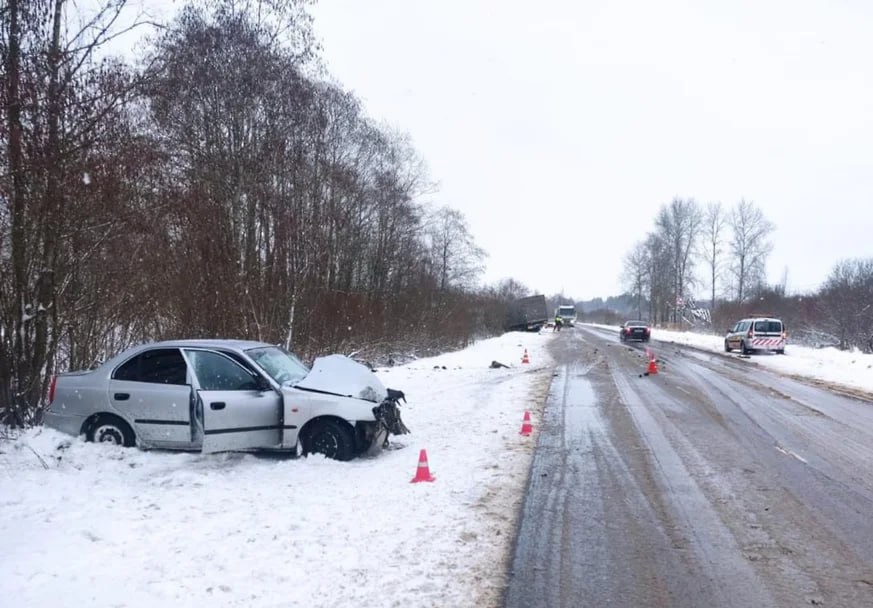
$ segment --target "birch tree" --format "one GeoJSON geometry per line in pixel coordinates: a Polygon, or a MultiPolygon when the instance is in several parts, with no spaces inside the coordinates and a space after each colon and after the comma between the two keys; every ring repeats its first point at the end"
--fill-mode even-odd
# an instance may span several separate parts
{"type": "MultiPolygon", "coordinates": [[[[656,218],[656,231],[669,252],[669,266],[659,271],[670,273],[670,297],[675,311],[679,301],[686,296],[686,292],[693,283],[693,260],[691,255],[699,238],[702,217],[699,205],[695,200],[675,198],[669,204],[662,207],[656,218]]],[[[673,320],[678,320],[679,316],[674,311],[673,320]]]]}
{"type": "Polygon", "coordinates": [[[761,210],[751,201],[741,200],[731,211],[729,222],[732,234],[729,242],[730,262],[730,271],[733,279],[737,302],[742,303],[748,298],[750,287],[760,285],[765,279],[766,261],[773,248],[770,239],[775,226],[765,218],[761,210]]]}
{"type": "Polygon", "coordinates": [[[701,232],[701,255],[708,269],[711,292],[710,306],[713,311],[716,306],[716,298],[717,284],[721,275],[723,263],[724,244],[728,225],[728,218],[720,201],[707,204],[704,211],[701,232]]]}

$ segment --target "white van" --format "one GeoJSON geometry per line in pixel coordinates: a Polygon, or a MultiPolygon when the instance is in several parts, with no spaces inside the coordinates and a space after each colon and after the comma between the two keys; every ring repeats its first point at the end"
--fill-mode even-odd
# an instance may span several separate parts
{"type": "Polygon", "coordinates": [[[745,355],[767,351],[783,355],[785,351],[786,335],[784,325],[780,319],[759,317],[742,319],[726,333],[724,344],[725,353],[738,348],[745,355]]]}

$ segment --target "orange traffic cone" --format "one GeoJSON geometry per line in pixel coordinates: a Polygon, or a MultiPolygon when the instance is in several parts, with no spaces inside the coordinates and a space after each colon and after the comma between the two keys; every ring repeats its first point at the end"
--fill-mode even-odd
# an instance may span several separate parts
{"type": "Polygon", "coordinates": [[[658,369],[656,360],[653,356],[649,361],[649,362],[646,374],[649,375],[654,375],[658,373],[658,369]]]}
{"type": "Polygon", "coordinates": [[[411,483],[426,482],[431,482],[435,481],[435,477],[432,476],[430,472],[425,449],[421,449],[415,477],[411,481],[411,483]]]}
{"type": "Polygon", "coordinates": [[[525,436],[529,436],[532,432],[532,427],[530,415],[529,411],[525,411],[521,430],[519,434],[525,436]]]}
{"type": "Polygon", "coordinates": [[[522,359],[522,364],[529,364],[530,362],[529,356],[526,348],[525,347],[524,352],[522,359]]]}

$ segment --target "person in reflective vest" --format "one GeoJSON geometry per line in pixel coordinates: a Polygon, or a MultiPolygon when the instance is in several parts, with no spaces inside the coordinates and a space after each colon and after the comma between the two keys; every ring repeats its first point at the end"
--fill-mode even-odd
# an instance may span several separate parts
{"type": "Polygon", "coordinates": [[[562,318],[560,315],[556,315],[555,318],[555,324],[554,331],[560,331],[562,327],[563,323],[562,318]]]}

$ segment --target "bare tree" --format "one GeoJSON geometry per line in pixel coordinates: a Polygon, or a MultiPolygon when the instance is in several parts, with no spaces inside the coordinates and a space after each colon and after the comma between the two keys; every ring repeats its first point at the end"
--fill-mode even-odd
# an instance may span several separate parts
{"type": "Polygon", "coordinates": [[[772,244],[769,239],[775,226],[765,218],[762,212],[753,202],[741,200],[731,212],[729,222],[732,232],[729,244],[730,260],[730,269],[735,285],[737,301],[741,303],[746,299],[751,288],[762,284],[765,277],[766,261],[772,250],[772,244]]]}
{"type": "Polygon", "coordinates": [[[646,238],[645,242],[649,267],[648,274],[649,296],[649,318],[654,323],[666,321],[675,307],[675,296],[673,290],[671,267],[671,252],[667,244],[658,233],[650,233],[646,238]]]}
{"type": "Polygon", "coordinates": [[[820,304],[827,320],[828,329],[839,338],[840,347],[844,349],[856,347],[866,352],[873,352],[873,258],[863,259],[844,260],[835,265],[821,290],[820,297],[820,304]]]}
{"type": "Polygon", "coordinates": [[[428,221],[428,233],[430,238],[432,262],[439,290],[444,292],[450,288],[469,288],[474,284],[482,269],[482,262],[485,256],[484,251],[476,245],[461,211],[446,207],[440,207],[433,212],[428,221]]]}
{"type": "Polygon", "coordinates": [[[693,282],[693,262],[691,255],[699,238],[702,217],[699,205],[695,200],[674,198],[669,205],[662,206],[656,218],[656,231],[669,252],[669,267],[660,271],[670,273],[671,292],[670,296],[674,306],[673,321],[679,320],[676,308],[693,282]]]}
{"type": "Polygon", "coordinates": [[[516,299],[524,297],[531,294],[531,290],[527,286],[512,278],[504,278],[494,287],[494,296],[498,299],[507,303],[516,299]]]}
{"type": "Polygon", "coordinates": [[[105,233],[86,219],[100,202],[88,195],[84,177],[105,146],[118,144],[120,111],[136,88],[128,70],[108,58],[99,58],[101,49],[119,33],[118,18],[126,3],[122,0],[108,0],[96,4],[87,17],[73,11],[77,8],[64,0],[35,0],[26,3],[11,1],[0,12],[0,45],[4,55],[2,79],[5,83],[3,113],[4,151],[2,179],[3,203],[8,206],[9,248],[0,259],[0,352],[0,398],[7,404],[4,419],[17,425],[39,420],[39,406],[62,339],[71,330],[67,313],[78,267],[82,264],[77,247],[87,254],[105,233]]]}
{"type": "Polygon", "coordinates": [[[650,257],[651,251],[645,242],[638,242],[624,260],[624,278],[625,284],[630,290],[636,300],[638,313],[638,318],[643,319],[643,302],[644,294],[648,287],[651,269],[650,257]]]}
{"type": "Polygon", "coordinates": [[[703,217],[701,233],[701,256],[708,266],[711,291],[711,300],[710,307],[713,311],[716,306],[716,298],[717,284],[720,278],[723,262],[722,258],[725,236],[728,224],[728,219],[725,213],[721,201],[707,204],[703,217]]]}

